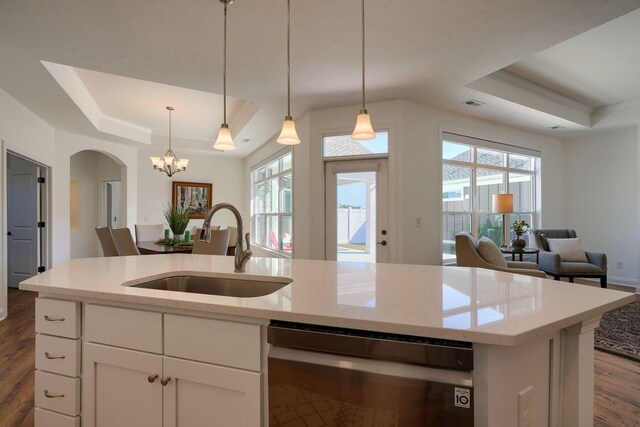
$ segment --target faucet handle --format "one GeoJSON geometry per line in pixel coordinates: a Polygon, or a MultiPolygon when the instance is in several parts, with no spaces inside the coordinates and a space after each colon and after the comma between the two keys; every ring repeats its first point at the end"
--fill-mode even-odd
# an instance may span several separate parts
{"type": "Polygon", "coordinates": [[[246,247],[247,250],[250,251],[250,233],[246,233],[245,235],[246,247]]]}

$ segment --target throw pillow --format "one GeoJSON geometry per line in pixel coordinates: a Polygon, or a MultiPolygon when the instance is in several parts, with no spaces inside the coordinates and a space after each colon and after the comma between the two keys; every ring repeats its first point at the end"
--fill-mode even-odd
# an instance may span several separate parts
{"type": "Polygon", "coordinates": [[[557,238],[559,239],[546,238],[551,252],[559,253],[562,262],[588,262],[585,252],[581,244],[580,238],[557,238]]]}
{"type": "Polygon", "coordinates": [[[480,255],[484,260],[490,264],[505,268],[509,267],[504,256],[500,251],[496,244],[490,239],[486,237],[482,237],[478,242],[477,250],[480,255]]]}

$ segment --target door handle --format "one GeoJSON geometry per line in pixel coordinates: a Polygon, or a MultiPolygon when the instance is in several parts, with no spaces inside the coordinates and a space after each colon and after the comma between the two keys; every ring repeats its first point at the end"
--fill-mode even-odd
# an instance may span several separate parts
{"type": "Polygon", "coordinates": [[[166,376],[166,377],[161,378],[161,385],[164,386],[165,386],[170,382],[171,378],[170,376],[166,376]]]}
{"type": "Polygon", "coordinates": [[[378,245],[385,246],[387,245],[387,241],[385,240],[380,241],[382,242],[377,242],[378,245]]]}
{"type": "Polygon", "coordinates": [[[9,232],[7,232],[7,236],[12,236],[12,234],[9,230],[9,232]]]}

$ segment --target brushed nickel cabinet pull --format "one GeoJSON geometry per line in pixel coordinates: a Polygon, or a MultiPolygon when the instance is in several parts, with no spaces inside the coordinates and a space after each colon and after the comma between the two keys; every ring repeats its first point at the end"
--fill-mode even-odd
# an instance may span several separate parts
{"type": "Polygon", "coordinates": [[[44,391],[44,395],[48,398],[61,398],[65,396],[64,394],[60,393],[49,393],[49,391],[45,389],[44,391]]]}
{"type": "Polygon", "coordinates": [[[166,376],[168,377],[163,377],[161,380],[162,387],[163,386],[165,386],[170,382],[171,378],[172,377],[166,376]]]}
{"type": "Polygon", "coordinates": [[[44,315],[44,319],[47,321],[65,321],[65,318],[63,317],[51,317],[48,315],[44,315]]]}
{"type": "Polygon", "coordinates": [[[51,355],[50,353],[46,352],[44,354],[47,359],[64,359],[67,357],[64,355],[51,355]]]}
{"type": "Polygon", "coordinates": [[[148,378],[148,382],[150,383],[154,383],[157,378],[158,378],[158,374],[152,374],[154,375],[149,375],[148,378]]]}

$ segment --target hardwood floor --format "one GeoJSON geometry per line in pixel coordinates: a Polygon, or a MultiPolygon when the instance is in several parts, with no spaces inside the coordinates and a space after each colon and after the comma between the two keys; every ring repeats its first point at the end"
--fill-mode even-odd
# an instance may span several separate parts
{"type": "MultiPolygon", "coordinates": [[[[35,338],[34,327],[35,293],[9,289],[9,317],[0,323],[0,427],[24,427],[33,426],[34,415],[33,410],[34,399],[33,390],[35,355],[35,338]]],[[[599,427],[629,426],[640,427],[640,363],[595,350],[595,397],[594,407],[595,415],[594,426],[599,427]]]]}

